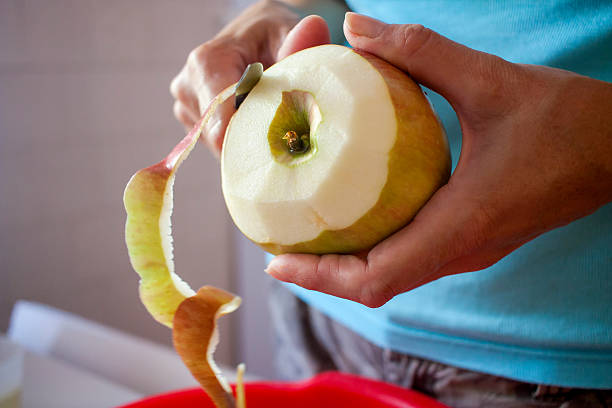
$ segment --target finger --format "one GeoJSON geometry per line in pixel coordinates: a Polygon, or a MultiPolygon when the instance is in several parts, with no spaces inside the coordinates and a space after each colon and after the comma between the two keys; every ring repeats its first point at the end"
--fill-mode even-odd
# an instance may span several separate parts
{"type": "Polygon", "coordinates": [[[221,152],[226,129],[235,111],[234,102],[234,98],[230,98],[219,106],[202,132],[201,139],[208,147],[211,152],[219,159],[221,152]]]}
{"type": "Polygon", "coordinates": [[[185,71],[183,70],[171,81],[170,88],[170,92],[173,97],[178,100],[189,110],[195,114],[200,110],[197,96],[191,87],[186,80],[185,75],[185,71]]]}
{"type": "Polygon", "coordinates": [[[476,253],[463,256],[448,263],[441,269],[438,272],[439,277],[466,272],[482,270],[494,264],[535,237],[527,239],[508,245],[497,248],[486,249],[476,253]]]}
{"type": "Polygon", "coordinates": [[[364,259],[353,255],[341,255],[331,254],[322,256],[303,254],[287,254],[275,257],[267,267],[266,272],[275,278],[283,281],[293,283],[305,288],[321,292],[367,304],[368,300],[362,294],[363,286],[361,282],[366,273],[367,263],[364,259]]]}
{"type": "Polygon", "coordinates": [[[277,60],[281,60],[287,56],[303,49],[330,43],[330,33],[326,21],[321,17],[316,15],[312,15],[304,18],[290,31],[280,48],[277,54],[277,60]]]}
{"type": "MultiPolygon", "coordinates": [[[[216,110],[205,127],[202,132],[201,138],[207,145],[214,155],[218,158],[221,151],[226,129],[230,121],[233,114],[235,113],[234,98],[230,98],[220,106],[216,110]]],[[[214,84],[213,89],[217,89],[219,82],[214,84]]],[[[228,86],[237,81],[239,79],[239,75],[235,82],[229,81],[228,86]]],[[[221,88],[218,92],[222,92],[220,91],[226,88],[221,88]]],[[[207,102],[207,107],[209,102],[207,102]]]]}
{"type": "MultiPolygon", "coordinates": [[[[223,39],[216,39],[200,46],[191,52],[184,71],[189,85],[188,89],[194,92],[199,109],[198,116],[202,115],[214,97],[223,90],[239,80],[245,68],[248,61],[244,61],[236,46],[223,39]]],[[[218,108],[208,122],[202,133],[201,140],[205,142],[215,156],[219,156],[225,130],[234,111],[233,98],[218,108]]]]}
{"type": "Polygon", "coordinates": [[[467,99],[474,100],[474,95],[490,86],[490,77],[504,70],[503,65],[507,63],[498,57],[471,49],[448,39],[418,24],[389,25],[369,17],[354,13],[347,13],[344,22],[344,34],[351,45],[383,58],[408,73],[417,81],[439,93],[452,102],[459,103],[467,99]]]}
{"type": "Polygon", "coordinates": [[[176,119],[184,125],[186,129],[190,129],[194,126],[198,119],[195,112],[190,109],[179,100],[175,100],[173,107],[173,112],[176,119]]]}
{"type": "MultiPolygon", "coordinates": [[[[226,56],[222,47],[213,47],[204,50],[198,58],[206,63],[201,63],[203,75],[206,80],[206,88],[198,93],[199,106],[207,106],[210,95],[214,95],[240,78],[242,71],[235,62],[233,56],[226,56]],[[210,58],[214,52],[216,58],[210,58]],[[223,67],[219,64],[223,62],[223,67]]],[[[325,20],[318,16],[310,16],[305,18],[292,29],[280,49],[278,54],[280,58],[302,49],[322,44],[329,43],[329,31],[325,20]]],[[[215,155],[220,155],[226,128],[235,110],[232,103],[228,101],[217,110],[203,133],[203,138],[215,155]]]]}
{"type": "MultiPolygon", "coordinates": [[[[365,260],[354,255],[283,255],[275,257],[268,267],[267,272],[277,279],[294,283],[300,286],[356,301],[370,307],[380,306],[395,296],[436,279],[448,273],[456,273],[467,264],[451,264],[452,261],[480,249],[482,243],[479,237],[485,237],[490,226],[489,217],[478,211],[479,206],[472,202],[468,192],[451,188],[447,185],[437,192],[409,225],[387,238],[372,249],[365,260]],[[445,272],[444,268],[447,264],[452,267],[445,272]]],[[[477,262],[490,262],[491,258],[482,256],[477,262]]]]}

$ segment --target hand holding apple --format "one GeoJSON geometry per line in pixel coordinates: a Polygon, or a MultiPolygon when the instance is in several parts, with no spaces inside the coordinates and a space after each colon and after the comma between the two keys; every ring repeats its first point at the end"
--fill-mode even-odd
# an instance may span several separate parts
{"type": "Polygon", "coordinates": [[[366,17],[350,13],[345,20],[345,34],[351,45],[380,57],[409,73],[414,79],[444,96],[457,112],[463,132],[462,155],[449,183],[438,191],[410,224],[379,244],[362,256],[289,254],[276,257],[266,270],[278,279],[359,302],[371,307],[380,306],[396,295],[444,276],[486,268],[538,235],[587,215],[612,200],[612,85],[565,71],[546,67],[513,64],[494,56],[467,48],[418,25],[387,25],[366,17]]]}
{"type": "MultiPolygon", "coordinates": [[[[195,125],[214,96],[231,84],[237,82],[248,64],[257,61],[262,62],[265,68],[297,50],[329,42],[329,31],[323,19],[316,16],[307,17],[301,23],[300,35],[287,39],[289,32],[299,22],[299,16],[293,12],[287,4],[279,1],[260,1],[247,9],[229,24],[211,40],[204,43],[192,50],[183,68],[170,84],[170,90],[175,99],[173,110],[176,118],[189,130],[195,125]]],[[[227,103],[219,108],[203,133],[203,138],[209,148],[217,157],[220,153],[225,129],[234,110],[232,103],[227,103]]]]}

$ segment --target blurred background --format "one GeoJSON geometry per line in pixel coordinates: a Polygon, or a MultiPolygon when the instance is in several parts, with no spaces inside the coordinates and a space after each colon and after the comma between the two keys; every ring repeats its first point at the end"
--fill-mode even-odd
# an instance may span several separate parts
{"type": "MultiPolygon", "coordinates": [[[[16,300],[28,300],[47,305],[164,346],[171,346],[171,331],[152,320],[137,297],[138,278],[130,266],[123,237],[125,217],[122,200],[123,189],[133,172],[161,160],[184,135],[183,127],[173,118],[169,83],[183,65],[190,50],[210,38],[252,1],[226,0],[185,0],[177,2],[162,0],[0,0],[0,332],[7,332],[16,300]]],[[[250,374],[272,377],[269,322],[266,302],[267,278],[262,252],[238,235],[228,216],[221,194],[219,164],[201,144],[179,171],[175,188],[174,228],[176,271],[196,289],[207,283],[242,295],[244,302],[238,313],[222,319],[222,342],[216,355],[219,362],[232,365],[245,360],[250,374]]]]}

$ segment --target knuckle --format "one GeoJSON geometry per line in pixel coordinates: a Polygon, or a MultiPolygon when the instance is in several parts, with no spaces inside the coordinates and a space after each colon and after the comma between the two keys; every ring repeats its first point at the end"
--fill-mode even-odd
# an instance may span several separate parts
{"type": "Polygon", "coordinates": [[[315,282],[336,281],[339,275],[340,271],[340,255],[330,254],[328,255],[324,255],[320,258],[312,277],[315,282]]]}
{"type": "MultiPolygon", "coordinates": [[[[205,145],[209,151],[216,155],[220,154],[220,146],[219,139],[220,137],[222,141],[222,138],[221,136],[206,134],[202,134],[205,145]]],[[[301,282],[300,285],[302,285],[301,282]]]]}
{"type": "Polygon", "coordinates": [[[372,271],[371,266],[366,265],[365,269],[362,274],[363,278],[359,285],[359,295],[357,301],[370,308],[377,308],[382,306],[398,294],[393,284],[386,279],[384,271],[372,271]]]}
{"type": "Polygon", "coordinates": [[[370,308],[377,308],[382,306],[390,300],[394,295],[392,290],[386,285],[381,285],[381,282],[377,281],[372,281],[362,285],[359,297],[358,302],[370,308]]]}
{"type": "Polygon", "coordinates": [[[180,78],[180,74],[175,77],[172,80],[169,87],[169,90],[171,94],[174,98],[178,98],[181,86],[179,76],[180,78]]]}
{"type": "Polygon", "coordinates": [[[191,126],[192,122],[189,116],[185,110],[185,108],[180,101],[175,101],[175,102],[173,106],[173,113],[176,119],[180,122],[186,126],[191,126]]]}
{"type": "Polygon", "coordinates": [[[198,68],[205,71],[209,67],[214,64],[216,60],[223,56],[230,54],[239,54],[235,42],[225,36],[221,36],[204,43],[192,50],[188,55],[187,64],[193,68],[198,68]]]}
{"type": "Polygon", "coordinates": [[[197,107],[197,102],[198,102],[191,91],[187,86],[182,85],[177,88],[175,98],[180,101],[184,104],[188,106],[196,105],[197,107]]]}
{"type": "Polygon", "coordinates": [[[274,5],[278,5],[276,0],[261,0],[256,4],[260,7],[264,8],[269,7],[274,5]]]}
{"type": "Polygon", "coordinates": [[[461,255],[469,255],[478,251],[487,246],[492,238],[498,224],[494,206],[488,203],[478,201],[474,203],[470,218],[470,225],[464,230],[463,239],[459,242],[463,242],[463,248],[461,255]]]}
{"type": "Polygon", "coordinates": [[[400,46],[405,56],[409,57],[415,55],[423,48],[427,45],[432,38],[434,33],[433,31],[420,24],[407,24],[403,25],[398,25],[394,26],[393,34],[395,37],[394,42],[400,46]]]}
{"type": "Polygon", "coordinates": [[[214,62],[221,49],[217,41],[212,40],[198,46],[189,53],[186,66],[188,73],[191,77],[195,76],[199,76],[209,71],[211,63],[214,62]]]}
{"type": "Polygon", "coordinates": [[[519,104],[518,94],[516,91],[522,82],[517,79],[517,71],[512,63],[505,60],[500,57],[489,54],[481,53],[470,68],[472,72],[471,76],[474,82],[474,90],[470,102],[471,105],[481,107],[489,111],[495,107],[494,111],[499,109],[498,115],[506,115],[509,111],[519,104]],[[500,104],[499,101],[504,101],[504,104],[500,104]]]}
{"type": "Polygon", "coordinates": [[[195,48],[188,54],[187,63],[190,66],[199,66],[203,64],[209,54],[211,53],[212,49],[210,42],[207,42],[200,45],[195,48]]]}
{"type": "Polygon", "coordinates": [[[181,101],[185,104],[189,104],[193,98],[187,85],[184,81],[180,74],[173,79],[170,85],[170,92],[173,97],[177,100],[181,101]]]}
{"type": "Polygon", "coordinates": [[[176,100],[173,105],[173,112],[174,116],[178,119],[180,119],[180,116],[182,116],[182,109],[181,102],[177,100],[176,100]]]}
{"type": "Polygon", "coordinates": [[[223,133],[219,132],[214,133],[216,134],[210,136],[208,140],[212,149],[216,151],[221,149],[223,143],[224,137],[223,133]]]}
{"type": "MultiPolygon", "coordinates": [[[[299,274],[299,279],[295,279],[293,283],[297,283],[300,286],[306,289],[313,290],[319,290],[322,286],[322,282],[325,282],[325,279],[327,267],[327,263],[323,256],[315,262],[310,263],[308,271],[299,274]]],[[[215,144],[213,140],[208,140],[211,147],[215,144]]]]}
{"type": "Polygon", "coordinates": [[[478,64],[477,63],[478,75],[477,77],[481,82],[483,86],[479,88],[495,97],[502,96],[505,92],[505,86],[508,82],[507,80],[510,73],[508,69],[508,63],[501,58],[493,55],[483,55],[478,64]]]}
{"type": "Polygon", "coordinates": [[[206,130],[202,132],[201,137],[211,145],[214,145],[215,142],[218,137],[218,124],[216,123],[212,123],[214,124],[209,125],[204,129],[206,130]]]}

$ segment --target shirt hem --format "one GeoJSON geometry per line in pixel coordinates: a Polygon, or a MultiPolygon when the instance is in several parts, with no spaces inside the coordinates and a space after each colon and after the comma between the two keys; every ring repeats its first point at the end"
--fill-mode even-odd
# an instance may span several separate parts
{"type": "MultiPolygon", "coordinates": [[[[362,305],[339,302],[334,304],[314,302],[320,311],[381,348],[387,348],[399,352],[457,367],[530,383],[580,388],[601,389],[612,389],[612,352],[595,350],[555,349],[546,349],[512,345],[449,335],[383,322],[367,313],[362,313],[357,309],[362,305]],[[360,319],[354,318],[357,313],[360,319]],[[345,319],[351,315],[353,319],[345,319]]],[[[309,304],[317,294],[290,284],[291,290],[302,300],[309,304]]]]}

